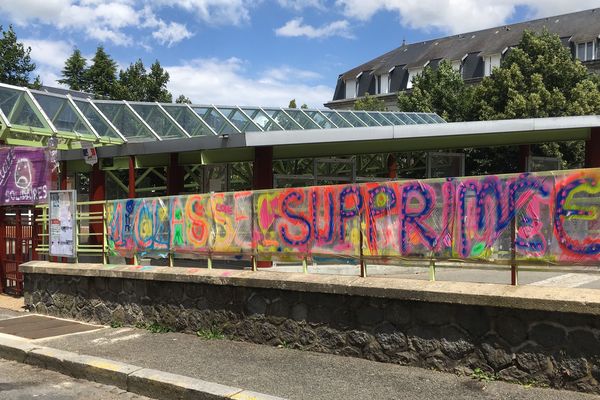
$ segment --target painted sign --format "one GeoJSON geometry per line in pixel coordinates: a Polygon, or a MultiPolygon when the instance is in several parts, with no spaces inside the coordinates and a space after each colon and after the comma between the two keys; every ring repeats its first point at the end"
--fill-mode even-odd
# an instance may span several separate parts
{"type": "Polygon", "coordinates": [[[48,202],[48,191],[50,179],[50,169],[46,150],[38,148],[18,147],[0,147],[0,204],[5,205],[29,205],[48,202]]]}
{"type": "Polygon", "coordinates": [[[424,180],[383,182],[246,192],[224,193],[112,201],[108,203],[108,239],[113,252],[129,257],[133,255],[165,256],[170,253],[203,256],[209,255],[242,258],[255,254],[261,259],[276,260],[366,258],[382,262],[405,259],[456,259],[504,263],[509,261],[513,245],[518,259],[565,264],[600,263],[600,168],[583,170],[424,180]]]}
{"type": "Polygon", "coordinates": [[[72,258],[76,257],[76,191],[72,190],[63,190],[59,191],[49,191],[49,254],[53,256],[69,257],[72,258]]]}

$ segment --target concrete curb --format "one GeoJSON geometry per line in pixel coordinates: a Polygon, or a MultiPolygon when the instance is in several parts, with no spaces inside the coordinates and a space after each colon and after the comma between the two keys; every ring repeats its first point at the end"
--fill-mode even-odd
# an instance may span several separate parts
{"type": "Polygon", "coordinates": [[[130,392],[162,400],[180,399],[185,400],[199,399],[204,400],[229,399],[244,400],[285,400],[281,398],[175,374],[141,367],[93,356],[89,356],[36,345],[26,340],[17,338],[6,338],[3,334],[0,338],[0,358],[7,359],[51,370],[80,379],[84,379],[121,388],[130,392]]]}

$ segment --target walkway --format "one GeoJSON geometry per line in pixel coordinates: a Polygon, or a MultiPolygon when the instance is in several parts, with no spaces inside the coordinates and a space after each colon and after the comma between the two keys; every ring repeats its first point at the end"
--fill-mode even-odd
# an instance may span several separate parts
{"type": "MultiPolygon", "coordinates": [[[[134,328],[107,328],[94,331],[32,341],[36,345],[105,358],[147,368],[151,368],[290,399],[408,399],[413,400],[439,398],[462,399],[556,399],[573,400],[596,399],[593,395],[547,389],[535,388],[501,382],[485,382],[468,377],[347,357],[300,351],[283,347],[272,347],[219,339],[204,339],[194,335],[177,333],[156,333],[134,328]]],[[[16,313],[0,313],[6,318],[16,313]]],[[[1,342],[6,336],[0,335],[1,342]]]]}

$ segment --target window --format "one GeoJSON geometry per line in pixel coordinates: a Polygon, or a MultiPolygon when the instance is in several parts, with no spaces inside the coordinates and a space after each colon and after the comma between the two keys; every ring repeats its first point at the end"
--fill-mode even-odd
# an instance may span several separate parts
{"type": "Polygon", "coordinates": [[[389,93],[389,74],[383,74],[381,75],[377,75],[376,78],[376,94],[384,94],[389,93]]]}
{"type": "Polygon", "coordinates": [[[596,59],[595,55],[596,51],[596,45],[595,41],[589,41],[591,42],[578,43],[576,47],[576,58],[582,61],[590,61],[596,59]]]}
{"type": "Polygon", "coordinates": [[[409,69],[409,74],[408,78],[407,87],[405,88],[409,89],[412,88],[413,84],[413,79],[417,76],[421,74],[423,70],[423,68],[415,68],[413,69],[409,69]]]}
{"type": "Polygon", "coordinates": [[[496,54],[494,55],[485,56],[484,59],[484,76],[490,76],[493,71],[493,68],[498,67],[500,66],[501,56],[500,54],[496,54]]]}
{"type": "Polygon", "coordinates": [[[346,87],[346,98],[355,98],[356,96],[357,90],[357,81],[354,79],[349,79],[345,81],[346,87]]]}

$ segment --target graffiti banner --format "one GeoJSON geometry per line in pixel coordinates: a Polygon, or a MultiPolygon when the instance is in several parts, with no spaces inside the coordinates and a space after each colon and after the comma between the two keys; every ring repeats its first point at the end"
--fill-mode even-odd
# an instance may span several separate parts
{"type": "Polygon", "coordinates": [[[161,198],[109,201],[107,226],[110,246],[115,253],[127,256],[135,254],[158,256],[173,254],[243,258],[254,255],[263,260],[354,260],[361,258],[383,262],[399,262],[404,259],[468,260],[480,262],[507,263],[514,258],[518,260],[562,264],[600,263],[600,168],[582,170],[423,180],[399,181],[227,193],[201,194],[161,198]]]}
{"type": "Polygon", "coordinates": [[[45,149],[24,147],[0,147],[0,204],[5,205],[30,205],[47,202],[51,171],[47,156],[45,149]]]}

